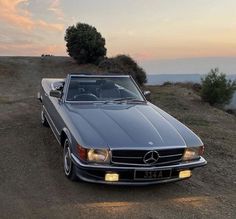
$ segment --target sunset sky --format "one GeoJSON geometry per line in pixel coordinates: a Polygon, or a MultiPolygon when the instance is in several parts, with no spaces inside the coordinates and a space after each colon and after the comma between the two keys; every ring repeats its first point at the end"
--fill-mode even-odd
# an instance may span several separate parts
{"type": "Polygon", "coordinates": [[[128,54],[135,58],[149,73],[160,72],[160,66],[164,71],[166,60],[174,66],[168,73],[172,72],[178,63],[182,63],[179,67],[181,72],[188,60],[191,60],[192,65],[188,70],[190,74],[195,72],[194,66],[203,63],[207,67],[218,65],[224,69],[226,67],[225,60],[228,65],[226,70],[232,73],[236,73],[236,27],[236,0],[230,0],[140,0],[24,0],[0,0],[0,55],[24,55],[29,56],[34,55],[38,56],[44,53],[49,53],[55,55],[67,55],[65,47],[64,36],[65,30],[68,26],[81,22],[87,23],[96,27],[98,31],[102,33],[106,40],[106,46],[108,50],[108,56],[113,56],[117,54],[128,54]]]}

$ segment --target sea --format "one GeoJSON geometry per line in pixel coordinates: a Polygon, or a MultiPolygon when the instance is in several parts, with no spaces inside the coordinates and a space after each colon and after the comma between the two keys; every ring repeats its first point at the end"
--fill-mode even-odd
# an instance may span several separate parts
{"type": "MultiPolygon", "coordinates": [[[[170,82],[174,83],[179,82],[184,82],[201,83],[201,78],[203,78],[206,76],[202,74],[150,74],[148,75],[147,76],[147,85],[161,85],[165,82],[170,82]]],[[[232,109],[236,109],[236,91],[229,105],[227,105],[227,108],[232,109]]],[[[227,79],[230,80],[236,80],[236,74],[231,74],[233,75],[226,75],[227,79]]]]}

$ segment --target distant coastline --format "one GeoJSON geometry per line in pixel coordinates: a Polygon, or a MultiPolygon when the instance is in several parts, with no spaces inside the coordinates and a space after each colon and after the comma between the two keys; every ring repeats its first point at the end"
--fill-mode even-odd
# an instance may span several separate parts
{"type": "MultiPolygon", "coordinates": [[[[169,82],[174,83],[180,82],[184,83],[188,82],[199,83],[201,82],[201,78],[204,77],[204,74],[148,74],[147,77],[147,85],[161,85],[165,82],[169,82]]],[[[229,103],[228,108],[236,109],[236,91],[235,93],[230,104],[229,103]]],[[[229,74],[231,75],[227,75],[227,79],[234,80],[236,80],[236,74],[229,74]]]]}
{"type": "MultiPolygon", "coordinates": [[[[204,74],[148,74],[147,77],[148,80],[147,85],[161,85],[165,82],[170,82],[174,83],[179,82],[188,82],[199,83],[201,82],[201,78],[205,76],[204,74]]],[[[236,80],[236,74],[229,74],[228,76],[227,74],[227,79],[236,80]]]]}

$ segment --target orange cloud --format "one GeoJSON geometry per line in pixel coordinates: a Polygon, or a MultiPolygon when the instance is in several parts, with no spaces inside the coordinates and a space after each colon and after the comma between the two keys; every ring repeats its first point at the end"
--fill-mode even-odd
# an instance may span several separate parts
{"type": "Polygon", "coordinates": [[[65,47],[66,46],[57,44],[49,45],[40,45],[37,43],[20,43],[22,44],[14,43],[4,43],[6,44],[1,43],[0,46],[0,48],[1,54],[8,55],[16,55],[16,50],[18,56],[39,56],[42,54],[62,55],[62,56],[66,55],[65,47]]]}
{"type": "Polygon", "coordinates": [[[33,23],[35,23],[29,18],[29,14],[28,11],[22,9],[18,9],[18,6],[19,4],[27,2],[27,0],[0,0],[0,19],[17,26],[23,27],[27,29],[31,29],[33,27],[33,23]]]}
{"type": "Polygon", "coordinates": [[[33,20],[29,11],[25,9],[20,9],[19,6],[21,4],[25,4],[29,1],[27,0],[0,0],[0,20],[2,20],[6,22],[11,24],[11,25],[30,30],[34,28],[39,28],[48,30],[53,31],[62,31],[64,26],[65,25],[61,24],[49,23],[42,20],[33,20]]]}
{"type": "Polygon", "coordinates": [[[50,30],[62,31],[64,29],[64,25],[62,24],[48,23],[42,20],[37,20],[39,21],[35,22],[35,25],[38,25],[40,28],[50,30]]]}

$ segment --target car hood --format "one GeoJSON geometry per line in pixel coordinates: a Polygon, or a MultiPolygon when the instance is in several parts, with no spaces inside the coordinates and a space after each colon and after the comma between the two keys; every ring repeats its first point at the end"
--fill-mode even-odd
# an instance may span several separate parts
{"type": "Polygon", "coordinates": [[[103,104],[92,104],[88,105],[76,104],[67,104],[66,106],[72,125],[79,137],[78,141],[85,147],[94,147],[99,148],[104,147],[108,147],[112,149],[129,148],[147,148],[147,149],[167,147],[181,147],[201,145],[201,141],[194,133],[181,123],[176,120],[168,114],[151,104],[103,104]]]}

